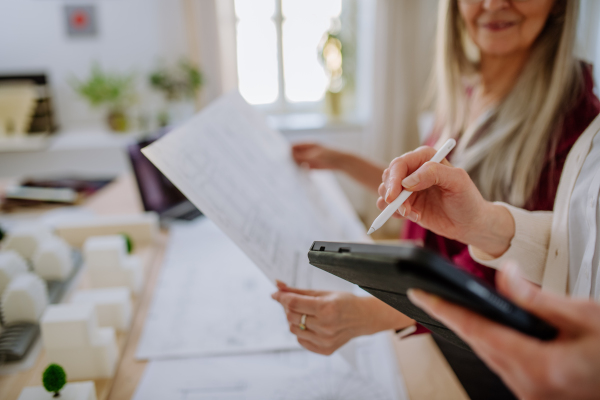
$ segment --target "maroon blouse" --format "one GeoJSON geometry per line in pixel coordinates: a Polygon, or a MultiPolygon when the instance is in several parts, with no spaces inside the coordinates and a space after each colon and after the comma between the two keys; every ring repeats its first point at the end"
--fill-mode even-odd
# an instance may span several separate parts
{"type": "MultiPolygon", "coordinates": [[[[548,211],[552,210],[561,174],[569,151],[579,137],[592,121],[600,112],[600,102],[593,92],[594,85],[591,66],[583,64],[584,86],[583,91],[575,106],[566,114],[562,124],[561,135],[554,154],[548,153],[538,184],[524,208],[530,211],[548,211]]],[[[426,248],[433,250],[449,259],[459,267],[495,285],[495,276],[496,270],[482,265],[474,261],[469,254],[468,246],[457,241],[451,240],[427,230],[415,223],[406,220],[401,237],[405,240],[419,241],[426,248]]],[[[419,326],[417,333],[426,329],[419,326]]]]}

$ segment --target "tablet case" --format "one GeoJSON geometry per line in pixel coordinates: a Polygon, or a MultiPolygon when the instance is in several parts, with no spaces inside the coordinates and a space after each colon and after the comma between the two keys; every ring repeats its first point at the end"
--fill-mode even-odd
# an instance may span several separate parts
{"type": "Polygon", "coordinates": [[[433,252],[413,246],[393,246],[351,243],[314,242],[308,254],[310,264],[359,286],[363,289],[416,321],[437,335],[462,348],[471,350],[469,346],[454,333],[442,324],[411,303],[406,294],[408,288],[418,288],[438,295],[457,304],[465,306],[482,315],[542,339],[552,339],[556,334],[556,330],[537,318],[520,309],[496,293],[494,289],[487,284],[459,270],[450,263],[433,252]]]}

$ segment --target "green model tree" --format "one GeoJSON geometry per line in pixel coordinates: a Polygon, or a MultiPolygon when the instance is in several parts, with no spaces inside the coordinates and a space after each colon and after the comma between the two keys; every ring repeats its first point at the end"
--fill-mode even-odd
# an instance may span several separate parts
{"type": "Polygon", "coordinates": [[[50,364],[44,372],[42,377],[43,385],[46,390],[50,392],[54,392],[54,397],[60,397],[59,391],[63,388],[66,383],[66,374],[64,370],[60,365],[56,364],[50,364]]]}
{"type": "Polygon", "coordinates": [[[134,248],[133,241],[130,235],[124,233],[120,234],[125,238],[127,250],[128,254],[131,254],[134,248]]]}

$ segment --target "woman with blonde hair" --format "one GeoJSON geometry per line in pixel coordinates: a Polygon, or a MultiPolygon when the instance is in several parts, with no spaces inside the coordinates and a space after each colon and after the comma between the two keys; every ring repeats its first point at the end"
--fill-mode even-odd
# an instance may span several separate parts
{"type": "MultiPolygon", "coordinates": [[[[432,102],[435,112],[434,128],[426,144],[433,145],[450,137],[457,138],[457,147],[449,158],[454,165],[465,169],[487,201],[501,201],[532,211],[551,210],[565,159],[571,147],[600,110],[600,103],[594,94],[591,68],[575,58],[574,52],[579,0],[440,0],[432,90],[432,102]]],[[[329,354],[354,337],[387,329],[401,329],[414,325],[413,321],[372,297],[361,298],[345,293],[304,291],[281,285],[273,297],[285,307],[291,330],[303,346],[312,351],[329,354]],[[306,329],[300,329],[300,320],[306,329]]],[[[377,191],[384,169],[356,156],[306,142],[292,148],[296,162],[315,168],[333,169],[345,172],[370,188],[377,191]]],[[[512,396],[500,380],[472,354],[433,336],[471,398],[506,398],[512,396]]],[[[465,244],[438,235],[416,224],[421,216],[409,209],[402,238],[416,241],[450,259],[460,267],[489,281],[494,282],[495,270],[474,262],[465,244]]],[[[416,331],[427,331],[419,326],[416,331]]]]}

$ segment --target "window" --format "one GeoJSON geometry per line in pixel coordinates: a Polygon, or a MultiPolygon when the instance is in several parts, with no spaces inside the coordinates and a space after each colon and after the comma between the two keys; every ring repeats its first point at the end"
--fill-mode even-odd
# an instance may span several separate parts
{"type": "MultiPolygon", "coordinates": [[[[323,101],[330,84],[330,80],[319,58],[319,46],[323,45],[327,33],[336,30],[345,34],[344,73],[350,76],[353,62],[350,51],[354,46],[352,35],[355,22],[355,8],[352,0],[235,0],[235,10],[237,21],[237,54],[239,89],[243,97],[251,104],[260,105],[275,113],[284,113],[294,111],[322,111],[323,101]]],[[[346,81],[346,87],[352,86],[349,77],[346,81]]]]}

